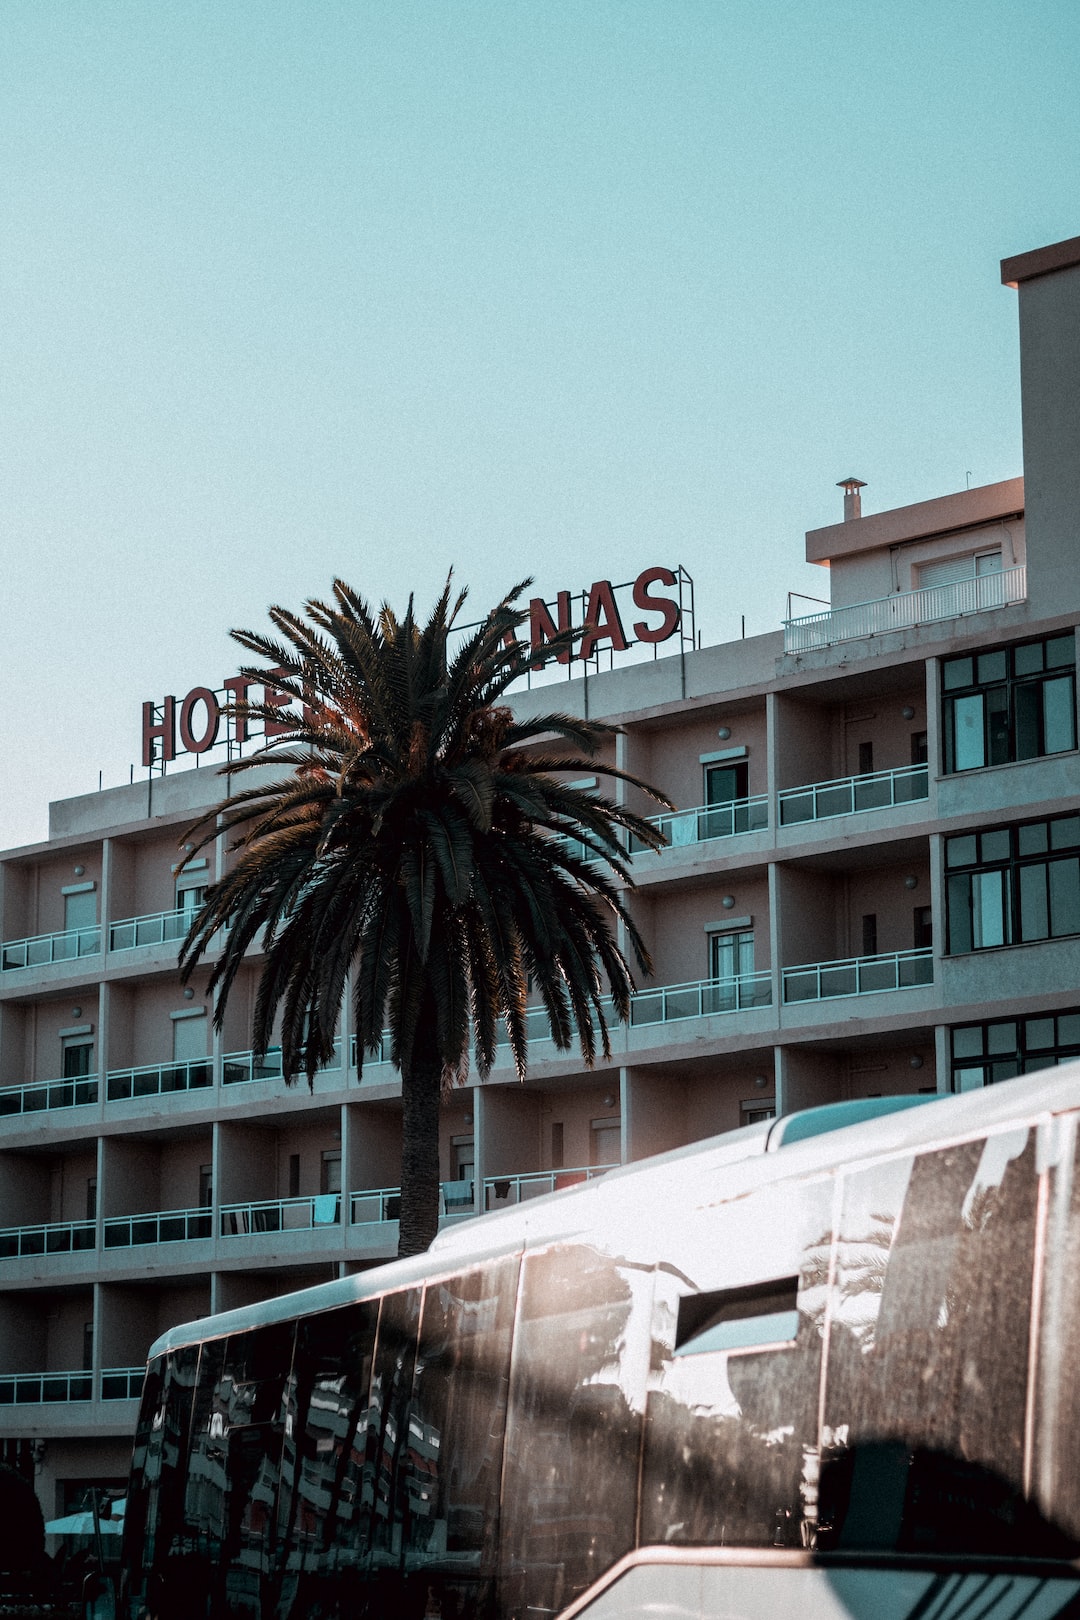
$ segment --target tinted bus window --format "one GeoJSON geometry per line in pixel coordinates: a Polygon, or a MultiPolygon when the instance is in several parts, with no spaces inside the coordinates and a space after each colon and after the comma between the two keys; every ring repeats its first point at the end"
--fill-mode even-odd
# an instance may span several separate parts
{"type": "Polygon", "coordinates": [[[652,1274],[616,1262],[589,1247],[566,1245],[525,1257],[513,1350],[503,1492],[500,1614],[557,1613],[633,1545],[641,1428],[650,1349],[652,1274]]]}
{"type": "Polygon", "coordinates": [[[845,1178],[829,1341],[820,1536],[822,1546],[999,1553],[1039,1551],[1022,1498],[1037,1183],[1034,1130],[1021,1127],[991,1137],[867,1169],[845,1178]]]}
{"type": "Polygon", "coordinates": [[[518,1281],[517,1256],[462,1276],[426,1287],[406,1456],[405,1566],[423,1601],[417,1613],[464,1614],[475,1620],[493,1615],[502,1455],[510,1365],[511,1340],[518,1281]]]}
{"type": "Polygon", "coordinates": [[[362,1563],[370,1572],[373,1584],[370,1602],[372,1614],[400,1614],[401,1580],[407,1507],[405,1462],[409,1445],[408,1415],[411,1399],[422,1294],[417,1288],[382,1297],[364,1442],[360,1521],[362,1563]]]}
{"type": "Polygon", "coordinates": [[[278,1502],[278,1611],[280,1615],[340,1612],[349,1612],[350,1593],[354,1593],[362,1553],[360,1514],[361,1473],[378,1313],[377,1299],[300,1319],[286,1404],[287,1411],[278,1502]]]}
{"type": "Polygon", "coordinates": [[[720,1206],[682,1213],[668,1245],[669,1261],[657,1276],[656,1369],[649,1397],[642,1482],[640,1542],[798,1547],[812,1540],[816,1490],[821,1349],[832,1237],[833,1182],[829,1179],[806,1184],[780,1183],[720,1206]]]}
{"type": "Polygon", "coordinates": [[[156,1362],[148,1371],[138,1423],[125,1528],[124,1562],[133,1595],[152,1597],[147,1583],[152,1569],[180,1556],[184,1546],[183,1525],[184,1490],[192,1404],[199,1360],[199,1347],[192,1345],[156,1362]]]}

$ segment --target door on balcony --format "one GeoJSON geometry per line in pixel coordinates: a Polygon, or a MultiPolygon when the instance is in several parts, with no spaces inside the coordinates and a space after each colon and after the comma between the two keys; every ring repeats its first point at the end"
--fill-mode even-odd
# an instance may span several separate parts
{"type": "Polygon", "coordinates": [[[205,1015],[173,1019],[173,1061],[177,1066],[194,1063],[205,1063],[207,1059],[207,1022],[205,1015]]]}
{"type": "Polygon", "coordinates": [[[747,830],[744,821],[746,811],[735,808],[748,798],[748,764],[746,760],[709,764],[705,768],[705,811],[699,836],[706,838],[729,836],[734,832],[747,830]]]}
{"type": "Polygon", "coordinates": [[[742,975],[752,975],[754,971],[754,936],[752,931],[711,934],[709,942],[711,984],[705,994],[704,1012],[730,1011],[744,1005],[752,1005],[752,991],[750,985],[741,986],[742,975]]]}

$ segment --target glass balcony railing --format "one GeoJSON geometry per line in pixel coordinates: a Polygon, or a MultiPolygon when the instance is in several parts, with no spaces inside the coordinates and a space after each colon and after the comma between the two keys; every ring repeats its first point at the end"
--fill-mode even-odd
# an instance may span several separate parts
{"type": "Polygon", "coordinates": [[[784,1003],[790,1003],[868,994],[927,985],[933,983],[933,961],[931,948],[920,949],[785,968],[782,975],[784,1003]]]}
{"type": "MultiPolygon", "coordinates": [[[[223,1060],[223,1085],[240,1084],[258,1080],[283,1079],[283,1071],[280,1046],[271,1046],[265,1053],[257,1054],[252,1051],[242,1051],[226,1054],[223,1060]]],[[[335,1040],[333,1060],[320,1072],[341,1068],[341,1038],[335,1040]]],[[[353,1038],[353,1051],[355,1051],[355,1038],[353,1038]]]]}
{"type": "Polygon", "coordinates": [[[778,795],[780,824],[784,826],[814,821],[924,800],[928,797],[928,765],[920,764],[781,790],[778,795]]]}
{"type": "Polygon", "coordinates": [[[0,946],[0,971],[37,967],[73,960],[101,952],[101,929],[94,927],[58,932],[7,942],[0,946]]]}
{"type": "Polygon", "coordinates": [[[24,1085],[0,1089],[0,1117],[14,1116],[83,1106],[97,1102],[99,1093],[97,1076],[89,1075],[77,1078],[28,1083],[24,1085]]]}
{"type": "Polygon", "coordinates": [[[89,1220],[14,1227],[0,1230],[0,1259],[63,1254],[94,1249],[96,1241],[96,1222],[89,1220]]]}
{"type": "Polygon", "coordinates": [[[210,1238],[212,1234],[212,1218],[210,1208],[201,1208],[157,1212],[109,1218],[104,1221],[104,1248],[109,1249],[126,1248],[168,1242],[179,1242],[210,1238]]]}
{"type": "Polygon", "coordinates": [[[335,1193],[294,1198],[229,1204],[223,1206],[220,1213],[220,1230],[223,1237],[315,1229],[339,1224],[341,1216],[341,1195],[335,1193]]]}
{"type": "Polygon", "coordinates": [[[111,924],[109,930],[109,950],[113,952],[180,942],[186,935],[192,919],[192,914],[185,910],[173,910],[124,919],[111,924]]]}
{"type": "Polygon", "coordinates": [[[138,1399],[141,1394],[145,1367],[136,1367],[103,1369],[101,1373],[101,1399],[106,1400],[117,1400],[138,1399]]]}
{"type": "Polygon", "coordinates": [[[997,608],[1026,600],[1026,567],[1021,566],[938,586],[928,587],[784,621],[784,650],[786,654],[805,652],[847,640],[858,639],[997,608]]]}
{"type": "Polygon", "coordinates": [[[631,1025],[635,1027],[747,1010],[769,1006],[771,1002],[771,977],[768,970],[719,980],[696,981],[638,991],[631,1005],[631,1025]]]}
{"type": "MultiPolygon", "coordinates": [[[[749,798],[662,814],[648,819],[664,833],[670,847],[682,847],[767,829],[769,819],[767,794],[749,798]]],[[[647,847],[631,834],[630,846],[632,854],[641,852],[647,847]]]]}
{"type": "Polygon", "coordinates": [[[109,1071],[106,1081],[106,1096],[108,1101],[126,1100],[208,1088],[212,1085],[212,1061],[208,1058],[201,1061],[142,1066],[135,1068],[109,1071]]]}
{"type": "Polygon", "coordinates": [[[484,1208],[488,1211],[507,1208],[534,1198],[597,1178],[617,1166],[610,1164],[604,1165],[526,1173],[518,1175],[486,1178],[484,1182],[484,1208]]]}
{"type": "MultiPolygon", "coordinates": [[[[349,1220],[352,1225],[368,1225],[397,1221],[400,1214],[400,1188],[394,1187],[351,1193],[349,1200],[349,1220]]],[[[475,1185],[471,1177],[458,1180],[443,1182],[440,1188],[440,1216],[452,1217],[472,1214],[474,1210],[475,1185]]]]}
{"type": "Polygon", "coordinates": [[[91,1400],[93,1379],[89,1371],[38,1373],[0,1375],[0,1405],[30,1405],[91,1400]]]}

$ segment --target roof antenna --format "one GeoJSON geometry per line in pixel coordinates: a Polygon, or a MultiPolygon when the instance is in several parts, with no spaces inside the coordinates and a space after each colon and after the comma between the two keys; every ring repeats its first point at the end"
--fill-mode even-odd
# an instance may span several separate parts
{"type": "Polygon", "coordinates": [[[844,489],[844,522],[861,518],[861,497],[859,491],[866,486],[866,482],[854,477],[849,477],[838,481],[837,487],[844,489]]]}

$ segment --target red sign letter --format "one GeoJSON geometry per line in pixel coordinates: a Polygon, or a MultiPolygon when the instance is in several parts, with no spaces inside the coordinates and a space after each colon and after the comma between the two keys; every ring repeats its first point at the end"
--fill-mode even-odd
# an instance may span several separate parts
{"type": "Polygon", "coordinates": [[[586,617],[587,627],[582,639],[579,656],[583,660],[588,659],[599,641],[610,640],[613,652],[625,650],[628,646],[610,582],[605,579],[594,583],[590,592],[586,617]]]}
{"type": "MultiPolygon", "coordinates": [[[[558,626],[554,623],[543,599],[538,597],[530,600],[530,638],[532,650],[540,655],[533,662],[532,667],[536,669],[542,668],[546,660],[541,650],[544,644],[554,638],[557,634],[570,628],[571,622],[570,595],[569,591],[559,591],[557,598],[558,626]]],[[[558,662],[565,665],[570,662],[573,649],[568,645],[555,655],[558,662]]]]}
{"type": "Polygon", "coordinates": [[[142,739],[142,764],[147,767],[154,763],[158,757],[156,742],[160,738],[161,746],[161,760],[168,762],[175,759],[175,696],[165,696],[161,707],[162,719],[156,724],[156,707],[151,701],[143,702],[142,739]]]}
{"type": "Polygon", "coordinates": [[[670,587],[675,583],[675,575],[669,568],[658,566],[643,571],[635,582],[633,592],[634,606],[646,611],[656,611],[664,615],[660,626],[653,628],[645,621],[636,621],[633,627],[635,636],[642,642],[659,643],[670,638],[679,626],[680,612],[677,603],[668,598],[650,596],[648,586],[658,582],[670,587]]]}
{"type": "Polygon", "coordinates": [[[179,728],[181,745],[189,752],[199,754],[210,748],[217,742],[221,718],[220,709],[215,694],[205,687],[195,687],[187,694],[180,709],[179,728]],[[194,708],[200,701],[206,706],[206,724],[201,736],[196,736],[192,730],[191,721],[194,708]]]}
{"type": "MultiPolygon", "coordinates": [[[[223,686],[233,703],[245,702],[248,689],[253,683],[244,676],[238,675],[224,681],[223,686]]],[[[246,718],[240,715],[233,715],[233,736],[236,741],[242,743],[248,739],[249,732],[246,718]]]]}
{"type": "MultiPolygon", "coordinates": [[[[288,694],[279,692],[272,685],[263,685],[263,704],[269,708],[278,709],[286,708],[291,700],[288,694]]],[[[285,735],[294,729],[294,722],[290,715],[285,723],[269,719],[264,720],[264,733],[266,737],[285,735]]],[[[290,672],[282,667],[271,672],[274,676],[287,677],[290,672]]]]}

